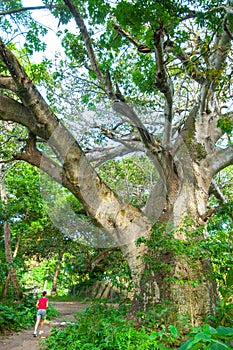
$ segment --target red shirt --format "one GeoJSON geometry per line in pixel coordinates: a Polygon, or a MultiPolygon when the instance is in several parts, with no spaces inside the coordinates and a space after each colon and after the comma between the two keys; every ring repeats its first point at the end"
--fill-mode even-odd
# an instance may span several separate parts
{"type": "Polygon", "coordinates": [[[44,297],[41,298],[39,298],[38,303],[38,309],[45,309],[46,311],[48,299],[44,297]]]}

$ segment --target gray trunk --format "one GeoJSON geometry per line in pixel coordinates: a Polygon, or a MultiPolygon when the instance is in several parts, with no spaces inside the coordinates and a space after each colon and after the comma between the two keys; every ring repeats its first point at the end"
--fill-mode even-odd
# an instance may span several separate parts
{"type": "MultiPolygon", "coordinates": [[[[175,251],[166,246],[166,237],[170,235],[170,231],[171,227],[176,228],[173,233],[174,238],[187,244],[192,244],[192,240],[198,240],[205,237],[192,237],[192,233],[201,225],[205,224],[206,205],[207,201],[209,181],[205,171],[201,167],[192,169],[189,163],[189,169],[184,170],[191,176],[185,177],[190,181],[179,181],[178,185],[170,184],[169,187],[174,189],[174,194],[170,193],[170,198],[174,198],[174,202],[167,203],[167,209],[170,205],[170,211],[166,213],[166,217],[167,223],[162,234],[164,238],[165,246],[157,250],[149,248],[148,253],[153,259],[153,263],[146,266],[146,273],[141,276],[140,287],[140,292],[136,295],[135,304],[135,309],[140,308],[144,310],[158,302],[163,302],[168,301],[172,303],[176,311],[180,315],[186,315],[191,325],[196,326],[200,325],[207,316],[214,313],[217,299],[217,290],[216,285],[209,277],[212,271],[212,267],[207,259],[191,256],[183,254],[179,254],[179,250],[175,251]],[[150,271],[149,277],[148,270],[150,271]]],[[[162,213],[159,220],[164,223],[164,214],[162,213]]],[[[132,266],[130,260],[128,265],[132,266]]]]}

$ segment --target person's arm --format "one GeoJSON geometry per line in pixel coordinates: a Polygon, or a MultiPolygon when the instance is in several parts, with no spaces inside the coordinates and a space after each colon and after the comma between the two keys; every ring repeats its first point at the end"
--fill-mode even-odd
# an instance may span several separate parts
{"type": "Polygon", "coordinates": [[[46,306],[46,310],[47,308],[49,303],[47,299],[46,306]]]}

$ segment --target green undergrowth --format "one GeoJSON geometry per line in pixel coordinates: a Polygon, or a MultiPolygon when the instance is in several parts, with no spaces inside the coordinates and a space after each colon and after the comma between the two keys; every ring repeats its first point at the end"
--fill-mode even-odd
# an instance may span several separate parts
{"type": "Polygon", "coordinates": [[[229,345],[233,335],[233,329],[229,327],[220,327],[214,328],[208,325],[198,328],[192,329],[190,333],[185,336],[172,324],[166,327],[162,323],[158,326],[158,320],[147,322],[145,317],[145,321],[140,325],[127,317],[128,311],[128,307],[124,305],[115,306],[113,305],[106,305],[99,303],[94,303],[76,315],[76,322],[67,326],[62,329],[53,328],[50,337],[41,343],[41,349],[46,350],[55,350],[59,349],[74,350],[135,350],[153,350],[158,349],[162,350],[175,349],[187,350],[202,349],[208,349],[212,350],[217,349],[231,349],[229,345]]]}
{"type": "Polygon", "coordinates": [[[31,326],[34,322],[35,312],[35,301],[31,300],[25,300],[21,302],[6,301],[0,304],[0,333],[4,333],[10,330],[19,330],[22,328],[27,328],[31,326]]]}
{"type": "Polygon", "coordinates": [[[206,324],[201,327],[197,328],[193,328],[192,332],[189,335],[189,339],[180,346],[178,350],[197,350],[201,349],[206,350],[229,350],[233,348],[233,341],[232,343],[233,335],[233,328],[221,326],[219,326],[216,328],[211,327],[209,324],[206,324]]]}
{"type": "MultiPolygon", "coordinates": [[[[4,334],[12,330],[14,331],[18,331],[24,328],[30,328],[35,323],[36,319],[36,314],[37,310],[36,307],[36,303],[37,299],[28,297],[19,302],[11,300],[7,300],[1,303],[0,304],[0,334],[4,334]]],[[[50,305],[47,311],[46,318],[49,319],[58,315],[58,313],[55,308],[50,305]]]]}

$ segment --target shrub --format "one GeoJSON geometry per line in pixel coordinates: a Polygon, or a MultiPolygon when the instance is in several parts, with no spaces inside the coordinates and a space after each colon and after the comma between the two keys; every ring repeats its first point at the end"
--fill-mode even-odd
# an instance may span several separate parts
{"type": "Polygon", "coordinates": [[[225,350],[230,349],[230,343],[233,337],[233,328],[221,326],[214,328],[207,324],[202,327],[192,329],[188,336],[181,335],[176,327],[172,324],[165,326],[162,318],[160,325],[156,317],[153,324],[152,313],[148,318],[144,316],[144,322],[140,325],[135,323],[127,318],[128,308],[126,305],[113,306],[105,305],[96,302],[76,315],[76,322],[63,329],[59,329],[53,328],[50,337],[44,341],[42,345],[44,350],[55,350],[59,349],[74,350],[167,350],[171,349],[190,350],[225,350]],[[188,339],[184,342],[184,338],[188,339]]]}
{"type": "Polygon", "coordinates": [[[174,343],[178,336],[178,330],[172,325],[158,332],[154,331],[149,331],[143,327],[137,328],[132,320],[127,319],[127,306],[110,306],[98,304],[93,304],[92,306],[84,310],[79,314],[77,316],[77,323],[68,326],[64,329],[53,329],[50,336],[46,341],[42,348],[49,350],[55,350],[59,349],[74,350],[79,349],[102,350],[106,349],[111,350],[126,350],[134,349],[139,350],[174,349],[174,343]]]}
{"type": "MultiPolygon", "coordinates": [[[[1,304],[0,305],[0,334],[10,330],[19,330],[23,328],[28,328],[32,326],[35,322],[36,314],[36,299],[26,297],[23,301],[19,303],[14,301],[8,300],[1,304]]],[[[48,319],[52,319],[50,318],[55,317],[59,314],[51,305],[48,309],[46,317],[48,319]]]]}
{"type": "Polygon", "coordinates": [[[51,320],[53,318],[58,316],[59,314],[59,312],[53,307],[51,303],[49,303],[49,306],[46,313],[46,318],[47,320],[51,320]]]}
{"type": "Polygon", "coordinates": [[[22,328],[26,328],[31,326],[34,322],[35,314],[35,308],[34,304],[27,300],[25,300],[19,304],[15,302],[9,304],[9,302],[0,304],[0,333],[3,333],[8,330],[18,330],[22,328]]]}
{"type": "Polygon", "coordinates": [[[207,324],[200,328],[193,329],[192,333],[189,334],[190,338],[177,349],[182,350],[224,350],[231,349],[230,344],[233,337],[233,328],[220,326],[216,328],[216,329],[207,324]]]}

